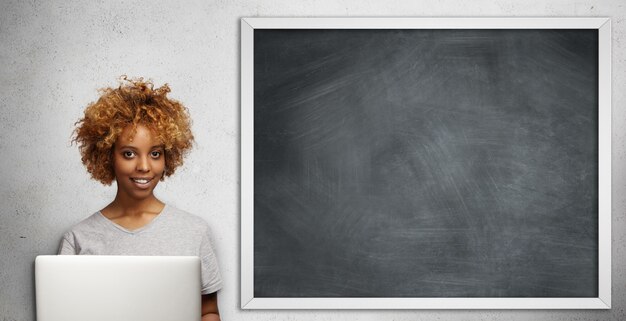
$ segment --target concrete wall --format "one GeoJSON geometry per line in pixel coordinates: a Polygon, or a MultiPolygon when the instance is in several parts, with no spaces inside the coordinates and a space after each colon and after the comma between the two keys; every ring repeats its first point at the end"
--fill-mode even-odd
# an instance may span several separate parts
{"type": "Polygon", "coordinates": [[[0,320],[34,320],[33,261],[36,255],[55,253],[60,236],[68,227],[107,204],[113,197],[115,190],[90,180],[81,164],[76,147],[70,145],[71,132],[85,105],[97,97],[97,88],[116,85],[116,78],[123,74],[152,78],[159,85],[167,81],[173,89],[171,96],[182,101],[190,108],[197,145],[180,171],[156,189],[158,196],[165,201],[203,217],[212,225],[226,287],[220,294],[220,308],[224,320],[534,320],[623,320],[626,316],[626,232],[626,171],[626,124],[623,110],[626,68],[626,6],[619,0],[593,1],[585,0],[525,1],[497,0],[457,1],[449,0],[427,1],[314,0],[300,3],[292,0],[256,1],[105,1],[28,1],[4,0],[0,5],[0,266],[0,320]],[[613,309],[609,311],[240,311],[239,306],[239,65],[239,18],[247,16],[607,16],[612,18],[613,32],[613,309]]]}

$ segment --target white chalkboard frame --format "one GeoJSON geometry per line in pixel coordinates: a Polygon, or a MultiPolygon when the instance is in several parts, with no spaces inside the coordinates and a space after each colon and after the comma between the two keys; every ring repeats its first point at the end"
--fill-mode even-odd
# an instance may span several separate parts
{"type": "Polygon", "coordinates": [[[241,18],[241,309],[248,309],[611,309],[611,28],[610,19],[605,17],[567,18],[241,18]],[[598,213],[599,234],[598,267],[598,297],[590,298],[366,298],[254,298],[254,160],[254,89],[254,33],[255,29],[597,29],[599,38],[599,71],[598,84],[599,94],[598,169],[599,188],[598,213]]]}

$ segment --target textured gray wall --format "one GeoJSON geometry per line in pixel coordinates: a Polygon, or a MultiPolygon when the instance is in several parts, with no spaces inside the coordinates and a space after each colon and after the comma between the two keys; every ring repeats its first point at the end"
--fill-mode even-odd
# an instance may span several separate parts
{"type": "Polygon", "coordinates": [[[70,145],[70,133],[85,104],[97,98],[96,88],[116,84],[115,79],[122,74],[151,77],[158,84],[168,82],[173,90],[171,96],[189,105],[198,144],[181,170],[158,188],[157,194],[165,201],[202,216],[212,225],[226,286],[220,295],[220,306],[224,320],[500,320],[623,320],[626,316],[626,186],[626,119],[624,115],[626,75],[626,6],[619,0],[596,1],[540,0],[512,1],[407,1],[320,0],[300,3],[288,0],[264,1],[228,1],[142,2],[110,1],[105,4],[90,2],[5,0],[0,5],[0,180],[0,320],[34,320],[33,262],[35,255],[55,253],[61,233],[71,225],[105,205],[114,196],[114,188],[102,186],[88,178],[81,164],[76,147],[70,145]],[[240,311],[239,302],[239,18],[246,16],[610,16],[613,23],[613,309],[609,311],[240,311]]]}

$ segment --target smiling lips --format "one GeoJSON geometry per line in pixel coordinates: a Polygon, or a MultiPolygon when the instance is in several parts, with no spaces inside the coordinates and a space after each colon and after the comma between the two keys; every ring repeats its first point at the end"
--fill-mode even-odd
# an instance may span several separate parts
{"type": "Polygon", "coordinates": [[[146,188],[150,185],[149,184],[153,178],[130,178],[135,184],[136,185],[141,188],[146,188]]]}

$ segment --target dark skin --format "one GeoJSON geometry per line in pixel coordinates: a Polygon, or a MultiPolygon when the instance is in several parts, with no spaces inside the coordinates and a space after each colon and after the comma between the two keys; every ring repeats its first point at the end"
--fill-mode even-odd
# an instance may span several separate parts
{"type": "Polygon", "coordinates": [[[205,295],[202,295],[202,317],[201,321],[220,321],[217,299],[217,292],[205,295]]]}
{"type": "MultiPolygon", "coordinates": [[[[165,167],[165,160],[163,148],[155,139],[156,135],[149,129],[142,125],[138,125],[136,134],[131,141],[130,136],[130,127],[126,127],[114,145],[113,152],[113,165],[118,188],[115,199],[101,211],[103,215],[115,223],[129,230],[134,230],[144,226],[161,213],[165,204],[156,198],[153,191],[163,175],[165,167]]],[[[202,295],[202,321],[219,321],[220,319],[217,301],[217,293],[202,295]]]]}

